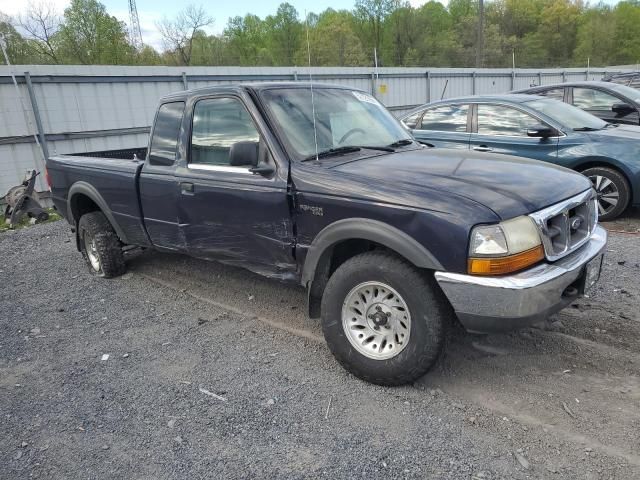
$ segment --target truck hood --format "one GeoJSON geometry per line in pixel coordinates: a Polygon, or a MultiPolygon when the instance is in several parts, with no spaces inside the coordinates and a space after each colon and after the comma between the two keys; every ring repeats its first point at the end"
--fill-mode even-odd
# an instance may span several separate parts
{"type": "Polygon", "coordinates": [[[429,208],[428,204],[420,204],[419,197],[430,198],[435,190],[472,200],[492,210],[503,220],[536,211],[585,191],[591,187],[590,181],[582,175],[567,169],[547,163],[505,155],[486,154],[463,150],[429,149],[424,148],[358,159],[330,166],[331,170],[347,176],[352,175],[369,184],[371,189],[396,190],[405,200],[408,194],[417,201],[416,207],[429,208]],[[429,189],[429,195],[423,195],[429,189]]]}

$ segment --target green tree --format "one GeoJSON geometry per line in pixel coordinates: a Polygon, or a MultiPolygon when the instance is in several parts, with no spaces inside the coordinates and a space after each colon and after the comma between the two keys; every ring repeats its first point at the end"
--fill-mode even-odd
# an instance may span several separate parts
{"type": "MultiPolygon", "coordinates": [[[[6,48],[10,63],[15,64],[26,64],[31,63],[32,57],[28,41],[23,38],[17,31],[13,25],[10,17],[0,12],[0,35],[3,35],[6,43],[6,48]]],[[[0,54],[0,64],[5,64],[5,58],[0,54]]]]}
{"type": "Polygon", "coordinates": [[[614,10],[615,34],[615,45],[616,45],[614,58],[616,64],[636,64],[640,62],[640,2],[636,0],[624,1],[617,4],[614,10]]]}
{"type": "Polygon", "coordinates": [[[266,29],[263,21],[256,15],[248,14],[243,17],[237,16],[230,19],[224,31],[224,37],[226,38],[234,64],[239,65],[271,65],[273,62],[272,57],[266,46],[266,29]]]}
{"type": "Polygon", "coordinates": [[[163,64],[161,55],[152,47],[148,45],[144,45],[139,51],[135,53],[135,63],[139,65],[158,65],[163,64]]]}
{"type": "Polygon", "coordinates": [[[275,65],[293,65],[296,52],[298,51],[302,38],[303,28],[298,18],[298,13],[294,7],[288,3],[283,3],[279,6],[275,16],[268,16],[265,21],[266,47],[270,51],[275,65]]]}
{"type": "Polygon", "coordinates": [[[418,15],[408,2],[401,4],[391,12],[385,21],[384,29],[386,34],[384,56],[387,60],[387,65],[393,65],[402,66],[406,65],[407,57],[408,52],[416,45],[422,33],[418,25],[418,15]]]}
{"type": "Polygon", "coordinates": [[[94,0],[72,0],[70,6],[65,10],[63,24],[59,31],[60,39],[60,56],[64,58],[65,63],[98,64],[131,64],[134,59],[134,48],[129,44],[125,24],[107,13],[104,5],[94,0]]]}
{"type": "MultiPolygon", "coordinates": [[[[367,64],[367,58],[364,52],[360,40],[353,30],[353,15],[347,11],[336,11],[332,9],[328,9],[309,21],[309,49],[313,66],[362,66],[367,64]]],[[[301,46],[296,56],[297,65],[308,65],[308,53],[306,40],[301,46]]]]}
{"type": "Polygon", "coordinates": [[[579,18],[581,14],[581,4],[567,0],[552,0],[542,9],[538,33],[543,37],[547,56],[547,65],[557,67],[561,67],[568,64],[571,60],[576,46],[578,23],[579,18]]]}
{"type": "MultiPolygon", "coordinates": [[[[386,18],[397,8],[398,4],[397,0],[356,0],[355,9],[355,15],[358,21],[361,39],[365,48],[370,51],[374,49],[381,55],[381,49],[384,33],[384,23],[386,18]]],[[[383,60],[379,56],[379,61],[383,60]]],[[[370,56],[373,57],[373,51],[370,56]]]]}
{"type": "Polygon", "coordinates": [[[453,21],[450,12],[439,1],[429,1],[416,11],[416,25],[420,34],[411,53],[411,64],[435,67],[444,66],[451,66],[455,64],[454,60],[459,54],[461,47],[457,36],[453,29],[453,21]]]}
{"type": "Polygon", "coordinates": [[[577,33],[577,44],[573,56],[573,63],[577,65],[584,65],[589,58],[591,64],[605,66],[617,61],[615,57],[617,48],[616,31],[616,20],[610,7],[603,5],[599,5],[594,8],[586,10],[580,18],[577,33]]]}

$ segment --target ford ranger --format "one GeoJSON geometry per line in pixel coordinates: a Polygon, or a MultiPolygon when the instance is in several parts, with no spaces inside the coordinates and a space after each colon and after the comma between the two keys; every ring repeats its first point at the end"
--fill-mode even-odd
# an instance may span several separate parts
{"type": "Polygon", "coordinates": [[[309,317],[320,317],[327,344],[338,361],[357,377],[382,385],[398,385],[418,379],[436,361],[444,345],[448,326],[456,319],[469,331],[485,333],[517,329],[541,321],[574,301],[598,280],[607,237],[604,229],[598,225],[595,194],[587,177],[563,168],[521,158],[456,150],[432,149],[418,143],[376,99],[364,92],[345,87],[303,83],[261,83],[203,88],[169,95],[161,99],[147,148],[53,156],[47,161],[47,175],[55,205],[75,229],[77,246],[93,274],[109,278],[121,275],[126,269],[123,249],[132,246],[175,252],[236,265],[282,281],[299,283],[307,289],[309,317]]]}

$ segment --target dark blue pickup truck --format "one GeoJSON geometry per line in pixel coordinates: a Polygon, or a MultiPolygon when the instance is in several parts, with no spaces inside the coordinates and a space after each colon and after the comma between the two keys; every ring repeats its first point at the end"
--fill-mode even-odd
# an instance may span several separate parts
{"type": "Polygon", "coordinates": [[[279,280],[299,283],[308,290],[310,317],[320,317],[328,346],[345,369],[366,380],[383,385],[396,385],[416,380],[438,359],[449,324],[457,318],[470,332],[506,331],[538,322],[569,304],[598,280],[607,233],[598,225],[595,195],[588,178],[558,166],[501,155],[490,157],[470,151],[430,149],[417,143],[395,118],[369,94],[349,88],[303,83],[259,84],[198,89],[169,95],[160,101],[148,147],[134,151],[109,151],[48,158],[47,171],[55,204],[75,229],[78,247],[93,274],[111,278],[125,272],[123,248],[130,245],[176,252],[237,265],[279,280]]]}

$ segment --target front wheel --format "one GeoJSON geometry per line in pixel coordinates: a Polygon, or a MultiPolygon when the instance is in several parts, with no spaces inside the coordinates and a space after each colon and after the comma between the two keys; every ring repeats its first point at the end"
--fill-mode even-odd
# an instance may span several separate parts
{"type": "Polygon", "coordinates": [[[626,179],[622,174],[615,170],[607,167],[593,167],[580,172],[589,178],[597,194],[597,202],[599,218],[602,221],[607,221],[615,219],[625,210],[629,203],[630,197],[630,188],[626,179]]]}
{"type": "Polygon", "coordinates": [[[380,385],[393,386],[412,382],[424,375],[436,361],[442,349],[451,310],[432,279],[395,255],[386,252],[374,251],[358,255],[346,261],[330,277],[323,296],[321,308],[323,333],[330,349],[340,364],[347,370],[363,380],[380,385]]]}
{"type": "Polygon", "coordinates": [[[115,231],[105,216],[102,212],[90,212],[81,217],[78,224],[78,231],[80,248],[82,255],[88,266],[91,273],[95,275],[107,278],[115,277],[124,273],[126,269],[122,249],[122,245],[115,231]]]}

